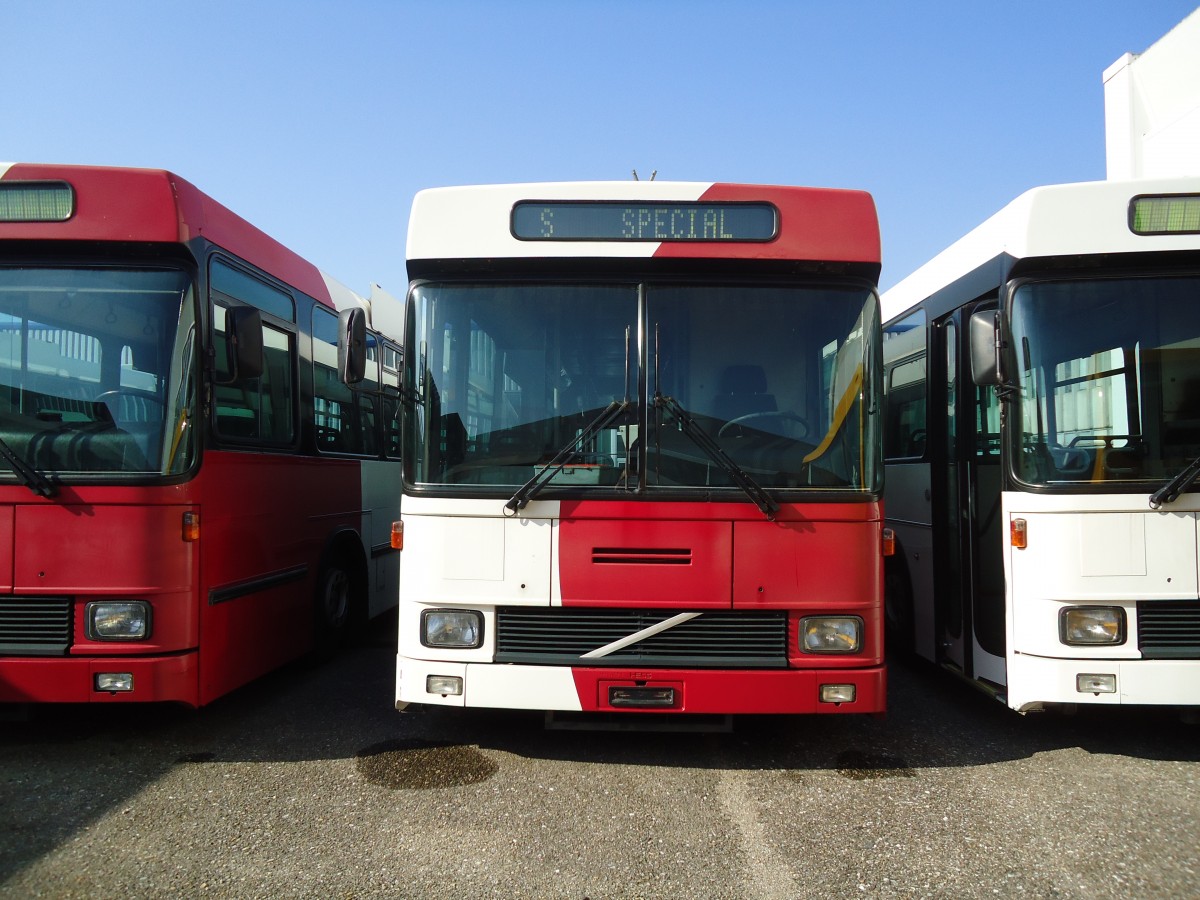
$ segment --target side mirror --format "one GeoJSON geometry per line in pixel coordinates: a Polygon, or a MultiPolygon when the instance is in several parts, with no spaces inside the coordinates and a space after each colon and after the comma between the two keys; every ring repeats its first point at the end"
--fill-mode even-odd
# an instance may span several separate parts
{"type": "Polygon", "coordinates": [[[993,310],[975,312],[969,320],[969,349],[973,383],[979,386],[998,386],[1003,383],[999,333],[999,313],[993,310]]]}
{"type": "Polygon", "coordinates": [[[339,379],[346,384],[355,384],[363,380],[366,366],[366,313],[361,307],[352,307],[339,312],[338,363],[339,379]]]}
{"type": "Polygon", "coordinates": [[[261,317],[258,309],[246,306],[227,308],[226,313],[226,329],[227,357],[231,367],[229,384],[261,377],[263,370],[263,335],[261,317]]]}

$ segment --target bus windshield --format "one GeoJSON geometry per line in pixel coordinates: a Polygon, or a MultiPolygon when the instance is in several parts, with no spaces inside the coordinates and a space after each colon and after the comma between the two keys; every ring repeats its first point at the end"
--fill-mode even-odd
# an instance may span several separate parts
{"type": "Polygon", "coordinates": [[[196,406],[195,315],[190,276],[181,271],[165,269],[0,267],[0,437],[13,456],[0,463],[0,479],[31,470],[40,476],[128,474],[175,474],[187,470],[194,453],[193,422],[196,406]]]}
{"type": "Polygon", "coordinates": [[[766,489],[878,490],[880,471],[871,448],[875,429],[877,298],[869,288],[824,285],[728,284],[647,281],[640,283],[425,283],[414,286],[409,306],[407,374],[410,401],[406,473],[411,483],[489,486],[499,489],[523,485],[554,459],[558,471],[545,473],[548,487],[670,491],[722,488],[741,498],[742,475],[766,489]],[[627,399],[631,402],[620,416],[604,416],[606,409],[627,399]],[[704,448],[708,438],[716,442],[720,455],[704,448]]]}
{"type": "Polygon", "coordinates": [[[1016,466],[1019,479],[1033,485],[1068,485],[1113,482],[1160,483],[1175,476],[1200,454],[1200,276],[1144,277],[1025,282],[1016,287],[1012,301],[1012,346],[1016,353],[1013,368],[1021,397],[1014,407],[1021,442],[1016,466]]]}

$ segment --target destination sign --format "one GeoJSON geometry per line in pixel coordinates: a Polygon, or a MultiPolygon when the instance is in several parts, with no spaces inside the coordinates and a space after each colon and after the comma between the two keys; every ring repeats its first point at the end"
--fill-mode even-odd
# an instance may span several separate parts
{"type": "Polygon", "coordinates": [[[716,203],[688,202],[651,204],[635,202],[540,202],[529,201],[516,204],[513,209],[511,227],[515,237],[522,240],[545,241],[649,241],[758,242],[772,240],[778,233],[778,217],[775,207],[767,203],[716,203]]]}

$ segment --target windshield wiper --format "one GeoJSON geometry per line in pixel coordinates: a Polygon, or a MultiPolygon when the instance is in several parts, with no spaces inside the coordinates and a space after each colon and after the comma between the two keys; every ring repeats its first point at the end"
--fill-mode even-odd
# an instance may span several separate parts
{"type": "Polygon", "coordinates": [[[48,498],[53,497],[57,491],[56,485],[45,475],[33,467],[15,451],[7,442],[0,438],[0,453],[8,462],[12,470],[22,482],[28,488],[36,494],[48,498]]]}
{"type": "Polygon", "coordinates": [[[552,479],[555,475],[569,463],[577,448],[597,433],[607,427],[627,410],[630,405],[629,400],[613,400],[589,423],[573,438],[557,452],[553,458],[548,462],[505,503],[505,507],[515,512],[525,507],[552,479]]]}
{"type": "Polygon", "coordinates": [[[667,409],[679,422],[683,433],[698,447],[729,475],[731,479],[755,504],[769,521],[774,521],[779,508],[775,500],[740,466],[721,448],[705,430],[696,424],[689,413],[673,398],[656,391],[653,400],[655,407],[667,409]]]}
{"type": "Polygon", "coordinates": [[[1151,508],[1157,510],[1165,503],[1174,502],[1200,475],[1200,457],[1197,457],[1177,475],[1166,484],[1149,496],[1149,504],[1151,508]]]}
{"type": "Polygon", "coordinates": [[[622,400],[613,400],[548,462],[505,503],[505,507],[515,512],[524,508],[552,479],[562,469],[568,464],[577,447],[582,446],[585,441],[610,425],[631,406],[630,393],[630,348],[631,332],[628,325],[625,329],[625,394],[622,400]]]}

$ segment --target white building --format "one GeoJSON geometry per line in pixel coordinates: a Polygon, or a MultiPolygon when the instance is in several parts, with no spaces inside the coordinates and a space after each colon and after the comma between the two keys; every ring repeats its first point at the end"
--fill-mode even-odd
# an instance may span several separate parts
{"type": "Polygon", "coordinates": [[[1108,180],[1200,174],[1200,10],[1197,10],[1142,54],[1126,53],[1104,72],[1107,169],[1108,180]]]}

